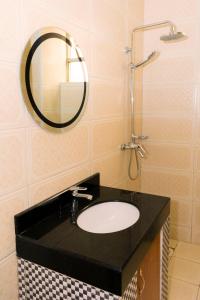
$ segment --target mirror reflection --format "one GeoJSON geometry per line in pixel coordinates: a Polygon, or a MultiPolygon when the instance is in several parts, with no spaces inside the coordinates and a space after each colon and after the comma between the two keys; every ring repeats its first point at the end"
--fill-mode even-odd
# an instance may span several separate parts
{"type": "Polygon", "coordinates": [[[25,67],[25,76],[26,90],[32,107],[34,111],[41,120],[51,126],[60,128],[68,126],[75,122],[80,115],[86,101],[87,85],[87,72],[83,57],[80,50],[75,44],[71,36],[60,30],[52,30],[45,29],[34,35],[30,41],[30,44],[25,67]]]}

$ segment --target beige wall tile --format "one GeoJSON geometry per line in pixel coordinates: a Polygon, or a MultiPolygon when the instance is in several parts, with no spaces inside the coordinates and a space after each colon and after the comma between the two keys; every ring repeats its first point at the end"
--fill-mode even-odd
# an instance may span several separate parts
{"type": "Polygon", "coordinates": [[[12,254],[4,260],[0,262],[0,299],[3,300],[17,300],[18,298],[17,276],[17,269],[16,258],[15,254],[12,254]]]}
{"type": "Polygon", "coordinates": [[[21,95],[19,89],[19,82],[18,78],[19,72],[18,68],[15,64],[7,63],[0,63],[0,104],[1,108],[0,121],[0,128],[5,128],[16,127],[20,126],[25,125],[25,115],[24,117],[25,111],[24,102],[22,102],[21,95]]]}
{"type": "Polygon", "coordinates": [[[62,0],[58,1],[60,3],[48,0],[42,1],[36,0],[38,1],[31,0],[28,2],[23,0],[23,19],[27,22],[26,26],[27,25],[31,27],[37,24],[34,18],[38,19],[38,28],[44,27],[49,25],[48,24],[56,24],[54,23],[44,23],[47,21],[46,17],[49,16],[49,19],[52,18],[57,22],[62,21],[66,21],[70,23],[75,23],[77,27],[81,27],[89,30],[91,25],[91,0],[85,0],[84,3],[80,0],[71,1],[73,0],[66,1],[62,0]],[[43,21],[40,17],[44,17],[43,21]]]}
{"type": "Polygon", "coordinates": [[[199,118],[200,112],[200,87],[198,84],[196,87],[196,103],[197,107],[196,112],[199,118]]]}
{"type": "Polygon", "coordinates": [[[119,10],[115,9],[113,9],[113,5],[111,5],[110,1],[98,0],[94,0],[96,1],[92,1],[92,31],[100,37],[106,38],[109,42],[111,39],[113,43],[117,43],[122,46],[124,46],[126,35],[125,37],[124,32],[125,26],[124,17],[120,12],[119,10]]]}
{"type": "Polygon", "coordinates": [[[101,176],[101,183],[102,185],[111,186],[116,183],[120,181],[120,179],[124,177],[125,169],[126,168],[125,161],[125,157],[120,151],[108,157],[102,158],[98,160],[94,160],[92,163],[92,173],[100,172],[101,176]]]}
{"type": "Polygon", "coordinates": [[[193,201],[193,228],[194,228],[200,231],[200,203],[199,201],[195,201],[194,203],[193,201]]]}
{"type": "Polygon", "coordinates": [[[194,139],[195,144],[199,145],[200,143],[200,118],[197,118],[195,126],[195,141],[194,139]]]}
{"type": "Polygon", "coordinates": [[[123,143],[124,137],[124,123],[123,119],[119,120],[116,120],[104,122],[97,122],[93,123],[92,140],[93,144],[92,145],[92,158],[96,158],[107,153],[115,151],[119,149],[120,149],[120,145],[123,143]]]}
{"type": "Polygon", "coordinates": [[[85,28],[90,29],[91,25],[91,9],[92,1],[90,0],[84,0],[84,2],[81,0],[70,0],[68,1],[62,0],[58,2],[60,3],[59,4],[51,1],[47,1],[47,7],[49,7],[49,2],[53,4],[52,11],[54,13],[55,13],[55,9],[57,9],[58,15],[59,18],[68,19],[68,18],[74,23],[80,26],[85,28]]]}
{"type": "Polygon", "coordinates": [[[129,30],[131,30],[137,26],[139,26],[144,23],[143,17],[144,19],[144,1],[136,0],[128,0],[128,24],[129,30]]]}
{"type": "Polygon", "coordinates": [[[195,62],[194,58],[189,56],[184,56],[186,57],[175,57],[163,59],[158,59],[153,63],[148,66],[143,74],[143,77],[144,83],[150,83],[154,84],[159,83],[165,84],[172,83],[186,83],[190,82],[191,84],[196,78],[197,80],[197,75],[195,72],[195,62]]]}
{"type": "Polygon", "coordinates": [[[194,175],[194,188],[193,186],[194,192],[194,198],[198,201],[200,201],[200,172],[195,172],[194,175]]]}
{"type": "Polygon", "coordinates": [[[189,2],[186,0],[176,0],[175,2],[171,0],[167,1],[152,0],[150,1],[146,1],[145,4],[145,18],[146,22],[155,22],[155,20],[164,20],[169,19],[169,17],[175,22],[180,19],[195,18],[193,17],[197,15],[198,7],[198,1],[194,0],[192,0],[189,2]],[[152,7],[154,8],[152,12],[152,7]]]}
{"type": "Polygon", "coordinates": [[[186,226],[182,226],[170,225],[170,238],[175,239],[179,241],[190,242],[191,240],[191,227],[186,226]]]}
{"type": "Polygon", "coordinates": [[[89,130],[87,125],[81,125],[70,129],[60,134],[51,133],[39,130],[32,130],[31,140],[32,158],[31,177],[31,181],[37,180],[41,178],[46,178],[51,175],[61,172],[81,163],[85,162],[89,159],[88,138],[88,130],[89,130]]]}
{"type": "Polygon", "coordinates": [[[1,60],[12,61],[18,62],[18,61],[20,57],[20,51],[19,53],[20,47],[20,5],[21,1],[17,0],[14,2],[11,0],[9,0],[5,2],[2,2],[1,11],[2,11],[1,18],[0,40],[1,40],[0,56],[1,60]],[[13,49],[13,45],[15,45],[14,48],[14,52],[13,49]]]}
{"type": "Polygon", "coordinates": [[[108,43],[107,41],[96,39],[95,35],[93,38],[92,64],[91,69],[92,67],[92,76],[99,77],[109,78],[113,79],[113,78],[118,80],[122,77],[124,76],[125,69],[125,65],[123,61],[121,59],[121,49],[116,49],[116,48],[112,43],[108,43]],[[112,53],[112,56],[108,55],[108,53],[112,53]],[[101,51],[98,50],[101,49],[101,51]]]}
{"type": "Polygon", "coordinates": [[[123,84],[122,80],[115,80],[109,81],[111,80],[96,79],[92,79],[90,85],[90,98],[93,103],[93,118],[102,118],[112,116],[119,116],[123,113],[124,108],[123,89],[123,84]]]}
{"type": "Polygon", "coordinates": [[[142,161],[143,166],[153,166],[161,168],[181,169],[185,170],[193,168],[192,167],[192,151],[190,146],[171,144],[159,144],[147,143],[146,142],[145,147],[148,153],[148,157],[147,159],[142,161]]]}
{"type": "MultiPolygon", "coordinates": [[[[24,0],[21,1],[22,4],[21,11],[22,18],[21,21],[21,30],[23,42],[22,45],[22,49],[24,49],[25,45],[33,33],[43,27],[47,27],[51,24],[55,25],[53,26],[58,26],[59,22],[57,18],[55,12],[53,15],[51,8],[49,10],[45,4],[46,1],[35,0],[31,0],[28,2],[24,0]]],[[[48,1],[50,6],[52,2],[53,1],[48,1]]]]}
{"type": "Polygon", "coordinates": [[[171,224],[175,225],[186,226],[191,226],[192,212],[192,202],[190,201],[184,201],[175,199],[171,199],[170,219],[171,223],[171,224]]]}
{"type": "Polygon", "coordinates": [[[178,142],[189,142],[192,140],[193,132],[192,134],[193,125],[193,121],[192,119],[176,117],[167,117],[149,116],[145,116],[143,120],[143,130],[145,134],[149,135],[149,139],[152,140],[178,142]]]}
{"type": "Polygon", "coordinates": [[[143,169],[142,172],[142,187],[141,185],[142,192],[157,194],[165,196],[171,196],[175,197],[175,196],[187,198],[185,197],[191,197],[192,189],[192,178],[191,174],[186,174],[184,171],[183,173],[179,172],[178,173],[152,169],[143,169]]]}
{"type": "Polygon", "coordinates": [[[158,85],[146,84],[144,85],[143,98],[143,112],[146,114],[153,114],[158,116],[160,115],[167,115],[174,116],[172,115],[192,116],[194,109],[195,88],[193,88],[191,84],[183,85],[184,84],[162,85],[158,85]],[[165,91],[163,94],[163,90],[165,91]]]}
{"type": "Polygon", "coordinates": [[[141,181],[139,177],[135,180],[130,180],[129,178],[126,182],[126,189],[128,190],[135,191],[139,192],[141,189],[141,181]]]}
{"type": "Polygon", "coordinates": [[[51,196],[65,189],[82,180],[90,175],[90,169],[88,165],[84,165],[82,166],[77,167],[79,168],[72,169],[72,170],[51,178],[48,178],[48,180],[42,181],[36,184],[30,186],[30,195],[29,204],[32,205],[36,204],[41,201],[42,201],[51,196]]]}
{"type": "Polygon", "coordinates": [[[14,251],[15,247],[15,238],[14,219],[14,215],[27,208],[28,199],[27,195],[27,191],[25,189],[5,197],[1,197],[0,200],[0,218],[1,222],[0,231],[1,240],[0,255],[0,260],[4,257],[8,256],[8,255],[14,251]]]}
{"type": "Polygon", "coordinates": [[[123,189],[127,190],[127,178],[124,178],[122,179],[118,182],[112,183],[112,187],[114,188],[123,189]]]}
{"type": "Polygon", "coordinates": [[[124,56],[122,49],[118,46],[119,45],[111,42],[112,41],[109,42],[102,38],[100,38],[95,34],[93,34],[92,38],[92,42],[93,48],[92,46],[91,61],[91,72],[92,76],[99,77],[114,79],[118,80],[124,77],[127,71],[127,64],[125,54],[124,56]]]}
{"type": "Polygon", "coordinates": [[[196,164],[196,169],[198,173],[200,170],[200,148],[198,148],[200,147],[196,148],[196,154],[195,152],[196,158],[195,156],[196,164]]]}
{"type": "MultiPolygon", "coordinates": [[[[125,15],[123,14],[127,12],[126,11],[127,1],[121,0],[104,0],[105,2],[106,3],[112,7],[113,9],[118,11],[123,15],[125,15]]],[[[138,1],[138,7],[140,6],[138,1]]]]}
{"type": "Polygon", "coordinates": [[[200,245],[200,228],[193,225],[192,230],[192,243],[200,245]]]}
{"type": "Polygon", "coordinates": [[[26,165],[25,167],[26,159],[26,137],[25,130],[21,129],[22,130],[4,132],[0,132],[0,150],[1,148],[0,157],[0,195],[3,195],[5,193],[11,192],[24,186],[25,186],[26,182],[25,175],[26,177],[26,165]]]}

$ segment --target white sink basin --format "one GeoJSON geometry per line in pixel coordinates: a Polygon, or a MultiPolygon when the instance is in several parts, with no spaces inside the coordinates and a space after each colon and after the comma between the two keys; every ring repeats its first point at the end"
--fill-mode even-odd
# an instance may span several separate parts
{"type": "Polygon", "coordinates": [[[138,209],[133,205],[128,203],[115,201],[117,202],[106,202],[94,205],[85,210],[78,216],[77,221],[78,226],[82,229],[88,232],[95,233],[108,233],[120,231],[129,227],[136,223],[139,218],[140,214],[138,209]]]}

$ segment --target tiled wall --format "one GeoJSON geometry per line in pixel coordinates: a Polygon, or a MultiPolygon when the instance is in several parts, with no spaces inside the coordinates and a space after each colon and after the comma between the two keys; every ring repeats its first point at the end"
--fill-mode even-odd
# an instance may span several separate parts
{"type": "Polygon", "coordinates": [[[119,144],[126,142],[127,118],[128,114],[127,97],[127,56],[123,54],[123,49],[130,37],[128,27],[132,28],[142,22],[143,8],[141,0],[63,0],[57,1],[45,0],[8,0],[1,3],[0,34],[0,102],[1,106],[0,121],[0,232],[1,239],[0,248],[0,300],[17,300],[17,283],[13,215],[31,205],[36,203],[70,185],[97,171],[102,172],[102,184],[116,186],[127,186],[127,161],[126,154],[120,151],[119,144]],[[32,33],[44,26],[56,26],[62,28],[73,35],[78,42],[86,59],[89,73],[90,85],[90,92],[88,104],[85,114],[77,126],[61,134],[50,133],[39,127],[32,119],[27,111],[21,95],[19,74],[21,55],[25,44],[32,33]]]}
{"type": "Polygon", "coordinates": [[[198,0],[171,1],[149,0],[145,0],[145,23],[151,23],[168,19],[174,22],[177,26],[179,31],[183,31],[188,35],[189,39],[176,43],[164,43],[159,40],[160,35],[168,32],[168,28],[148,31],[144,33],[144,52],[145,56],[154,50],[160,51],[160,57],[152,63],[144,68],[143,77],[143,133],[149,135],[149,139],[146,145],[149,154],[142,167],[142,191],[158,194],[170,196],[172,200],[171,215],[171,237],[186,241],[191,241],[195,243],[200,243],[200,164],[200,141],[199,137],[200,131],[200,96],[199,92],[200,84],[200,58],[199,54],[200,46],[200,6],[198,0]]]}

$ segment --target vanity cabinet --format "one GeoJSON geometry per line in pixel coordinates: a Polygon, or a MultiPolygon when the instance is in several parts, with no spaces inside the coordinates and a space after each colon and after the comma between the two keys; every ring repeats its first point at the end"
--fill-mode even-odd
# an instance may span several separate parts
{"type": "Polygon", "coordinates": [[[77,199],[77,209],[80,213],[89,207],[100,203],[120,201],[131,204],[138,208],[140,215],[139,220],[133,225],[123,230],[104,234],[95,234],[81,229],[72,219],[73,198],[71,190],[67,189],[35,206],[28,209],[15,216],[16,247],[18,262],[19,300],[46,300],[50,299],[69,300],[167,300],[169,222],[170,198],[105,187],[99,184],[99,174],[96,174],[75,185],[87,188],[87,193],[94,196],[92,201],[77,199]]]}
{"type": "Polygon", "coordinates": [[[138,295],[138,300],[160,300],[160,274],[161,266],[160,261],[161,257],[160,252],[161,247],[160,246],[160,234],[158,234],[155,238],[150,247],[143,260],[142,261],[138,270],[137,281],[138,292],[139,296],[138,295]]]}

